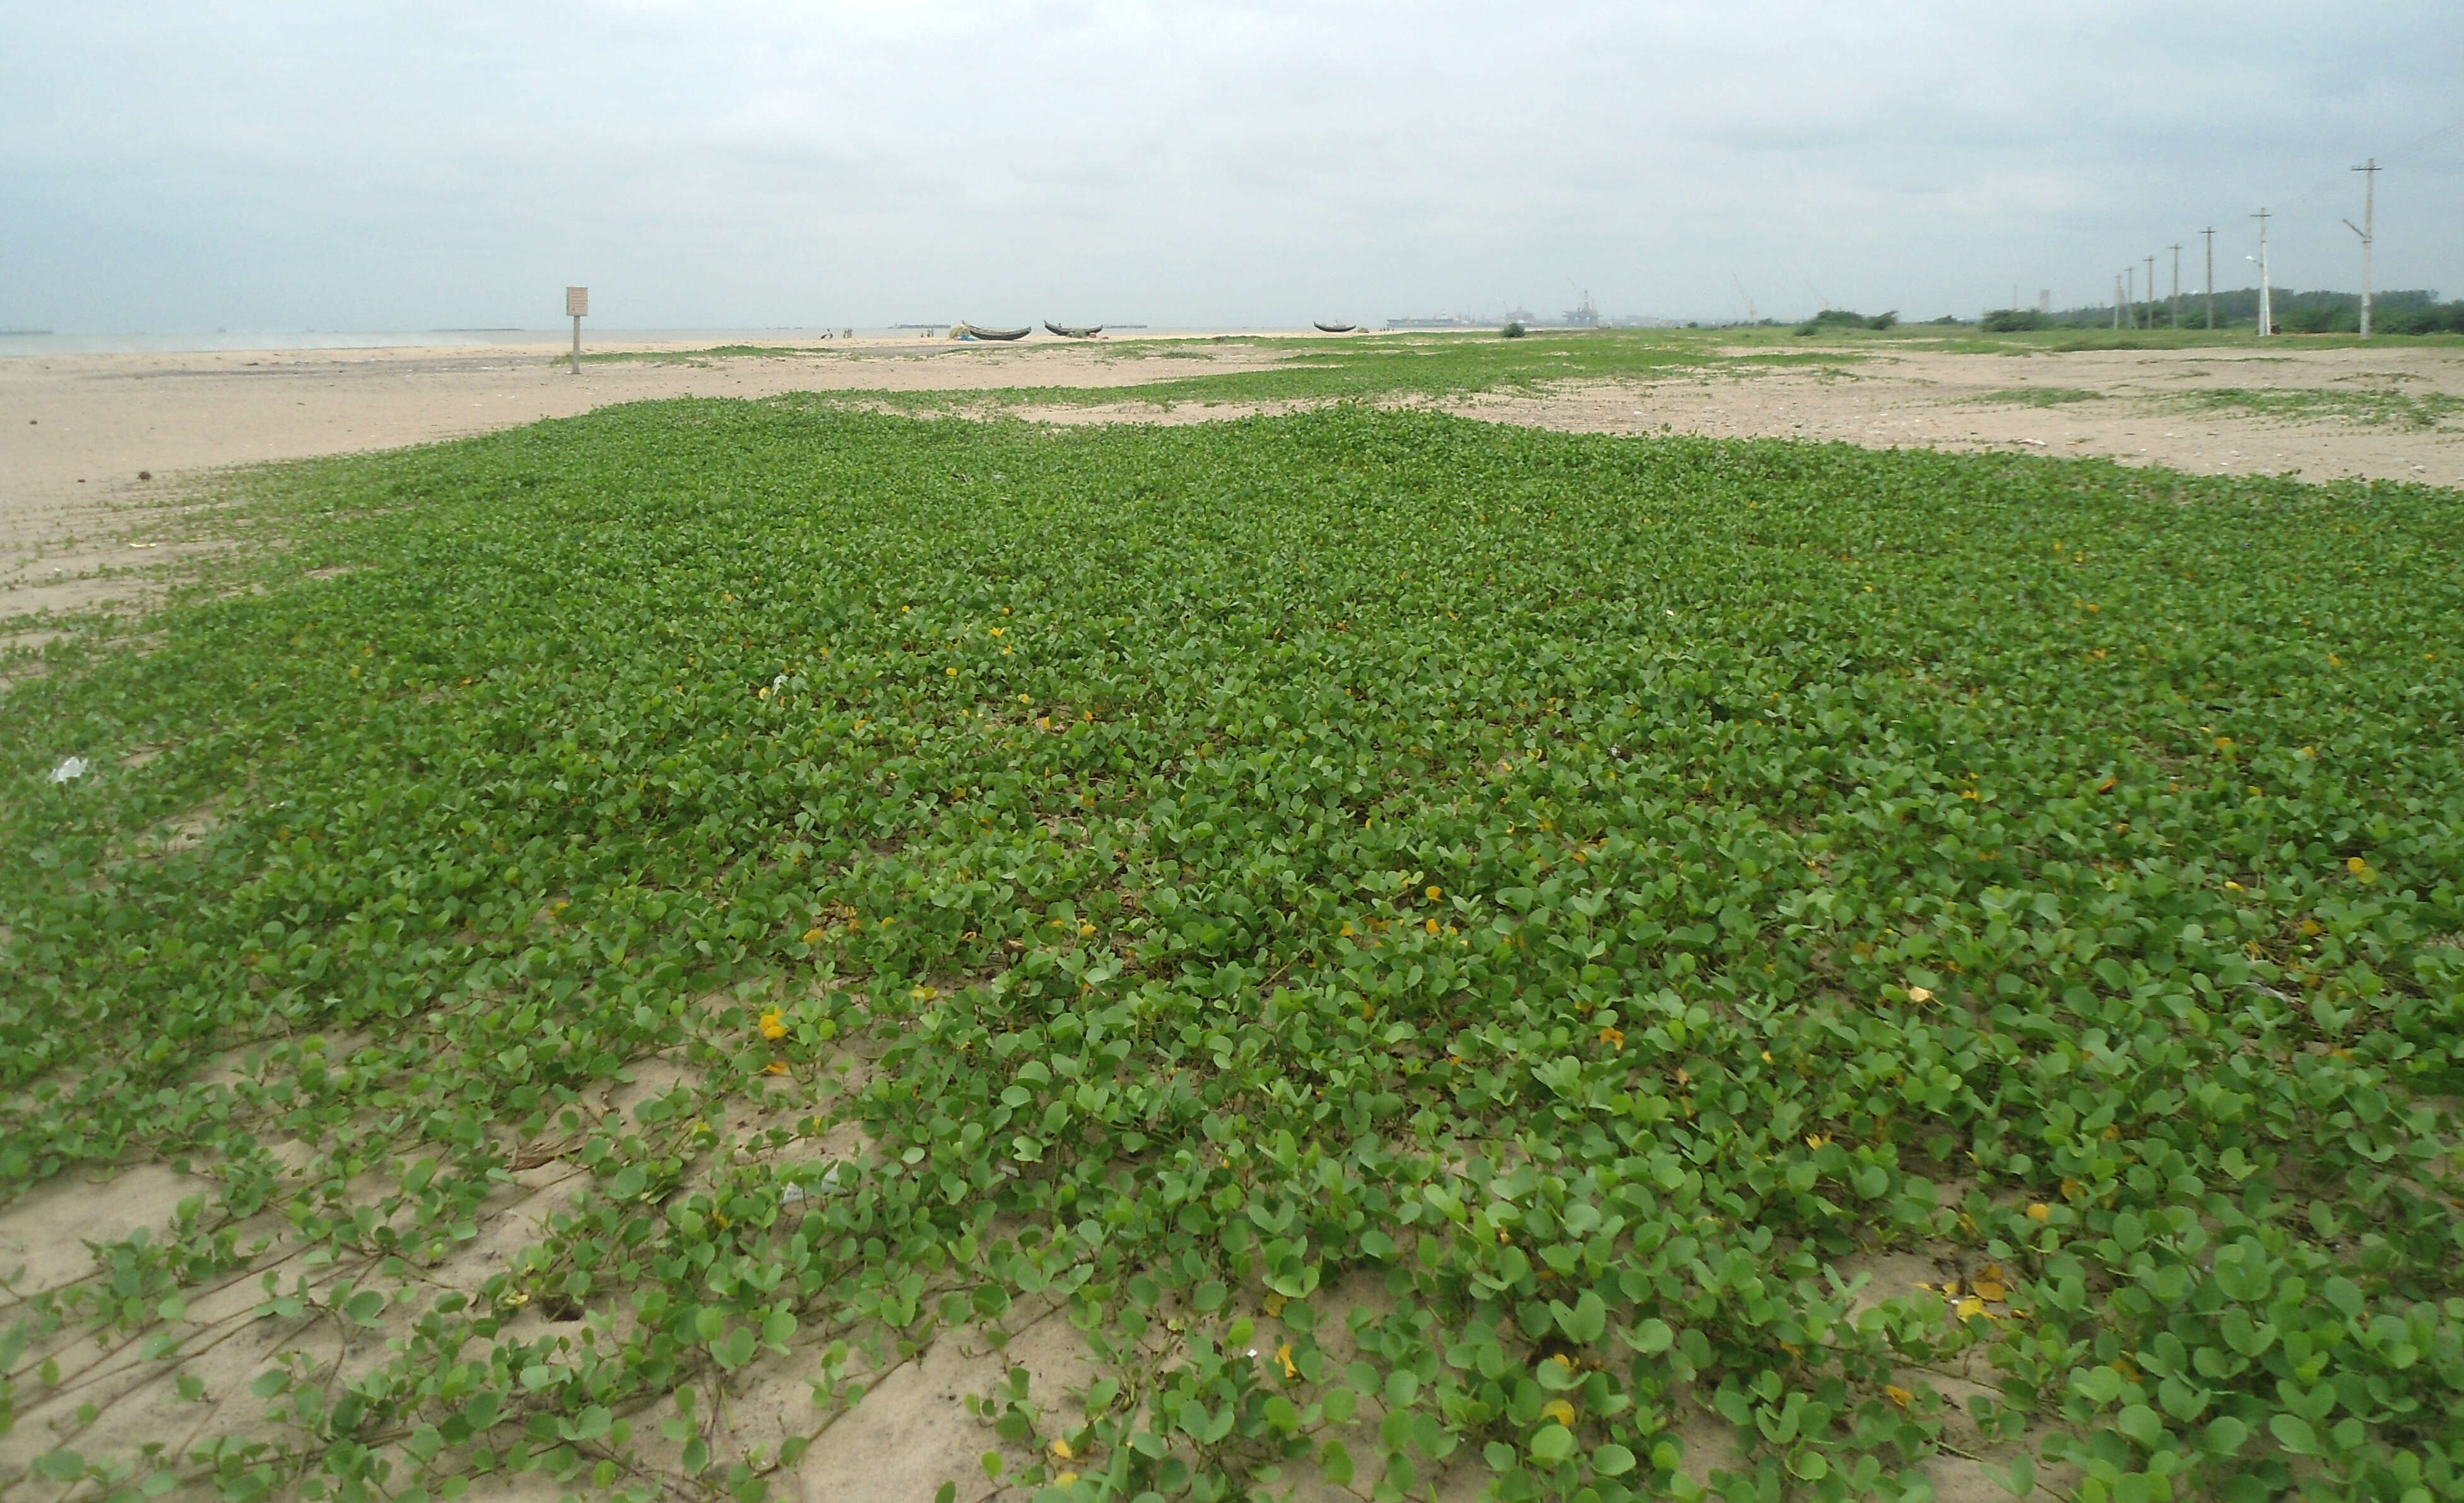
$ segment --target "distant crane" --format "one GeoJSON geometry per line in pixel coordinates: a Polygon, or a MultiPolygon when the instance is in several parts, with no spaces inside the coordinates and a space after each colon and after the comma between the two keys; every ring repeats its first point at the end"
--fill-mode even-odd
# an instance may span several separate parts
{"type": "Polygon", "coordinates": [[[1577,286],[1572,279],[1568,277],[1570,288],[1578,292],[1577,305],[1566,313],[1563,320],[1566,324],[1576,327],[1597,327],[1604,322],[1588,289],[1577,286]]]}
{"type": "Polygon", "coordinates": [[[1758,321],[1754,303],[1740,276],[1732,271],[1732,279],[1737,286],[1746,304],[1748,315],[1748,323],[1751,324],[1758,321]]]}

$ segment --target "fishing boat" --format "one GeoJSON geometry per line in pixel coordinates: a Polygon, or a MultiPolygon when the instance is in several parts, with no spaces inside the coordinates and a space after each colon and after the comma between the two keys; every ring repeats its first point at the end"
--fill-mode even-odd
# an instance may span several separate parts
{"type": "Polygon", "coordinates": [[[1047,320],[1043,325],[1047,331],[1057,336],[1074,339],[1087,339],[1095,337],[1103,331],[1103,325],[1088,326],[1062,326],[1047,320]]]}
{"type": "Polygon", "coordinates": [[[1313,327],[1320,331],[1331,334],[1357,331],[1358,325],[1351,323],[1332,323],[1321,321],[1313,321],[1313,327]]]}
{"type": "Polygon", "coordinates": [[[1024,326],[1012,330],[988,329],[962,322],[954,326],[951,335],[952,339],[1003,342],[1020,341],[1032,331],[1032,325],[1024,326]]]}

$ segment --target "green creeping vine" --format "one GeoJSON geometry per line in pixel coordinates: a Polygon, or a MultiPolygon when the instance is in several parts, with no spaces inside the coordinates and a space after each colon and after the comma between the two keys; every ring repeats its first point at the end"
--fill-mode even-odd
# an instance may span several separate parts
{"type": "Polygon", "coordinates": [[[197,1186],[168,1226],[100,1249],[90,1277],[17,1293],[4,1343],[17,1465],[85,1496],[134,1496],[193,1478],[226,1496],[456,1497],[487,1474],[541,1470],[578,1489],[753,1497],[935,1334],[984,1350],[1066,1317],[1093,1375],[1039,1396],[1024,1361],[979,1396],[987,1481],[1045,1498],[1280,1496],[1301,1480],[1383,1500],[1476,1480],[1498,1499],[1923,1497],[1944,1448],[1990,1457],[2007,1484],[2096,1499],[2464,1498],[2464,1318],[2453,1113],[2464,1006],[2464,586],[2453,492],[2189,478],[2087,463],[1546,433],[1355,408],[1167,431],[913,421],[791,401],[648,404],[429,449],[262,473],[260,519],[292,542],[242,585],[165,611],[144,652],[66,642],[0,719],[0,1179],[14,1192],[115,1164],[172,1164],[197,1186]],[[236,1421],[101,1450],[96,1342],[236,1421]],[[812,1389],[811,1423],[746,1443],[728,1411],[749,1383],[782,1373],[812,1389]],[[187,1366],[236,1331],[273,1353],[235,1394],[187,1366]],[[1868,1278],[1892,1253],[1932,1259],[1940,1287],[1868,1278]],[[528,1193],[544,1229],[514,1246],[487,1234],[528,1193]],[[1934,1377],[1982,1379],[1960,1413],[1934,1377]]]}

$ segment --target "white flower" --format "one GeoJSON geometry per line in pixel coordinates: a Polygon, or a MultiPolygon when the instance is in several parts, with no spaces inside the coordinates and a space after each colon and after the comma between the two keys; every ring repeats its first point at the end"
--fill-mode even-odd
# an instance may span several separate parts
{"type": "Polygon", "coordinates": [[[51,784],[59,785],[82,777],[90,770],[90,763],[82,757],[71,756],[55,767],[49,775],[51,784]]]}

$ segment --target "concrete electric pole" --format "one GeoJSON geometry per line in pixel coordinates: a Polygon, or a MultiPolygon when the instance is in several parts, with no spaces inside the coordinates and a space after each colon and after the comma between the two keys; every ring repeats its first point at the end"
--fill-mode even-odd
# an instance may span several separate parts
{"type": "Polygon", "coordinates": [[[2355,228],[2348,219],[2343,222],[2361,237],[2363,255],[2363,275],[2359,328],[2361,339],[2367,340],[2371,334],[2372,294],[2372,260],[2374,219],[2374,175],[2380,169],[2373,157],[2364,166],[2351,169],[2365,174],[2365,205],[2364,225],[2355,228]]]}
{"type": "Polygon", "coordinates": [[[2180,329],[2179,309],[2180,286],[2180,255],[2183,248],[2178,242],[2167,248],[2172,254],[2171,292],[2169,301],[2171,326],[2176,332],[2180,329]]]}
{"type": "Polygon", "coordinates": [[[2146,296],[2145,299],[2147,310],[2146,326],[2152,330],[2156,325],[2154,315],[2154,256],[2150,254],[2145,257],[2146,272],[2146,296]]]}
{"type": "Polygon", "coordinates": [[[2258,333],[2261,338],[2272,336],[2275,330],[2272,313],[2272,281],[2269,259],[2269,244],[2268,224],[2271,214],[2263,207],[2254,217],[2259,221],[2260,252],[2257,261],[2260,276],[2258,306],[2258,333]]]}
{"type": "Polygon", "coordinates": [[[2215,317],[2213,294],[2213,236],[2216,232],[2211,226],[2200,232],[2205,239],[2206,254],[2205,300],[2206,306],[2206,327],[2211,332],[2215,326],[2215,317]]]}

